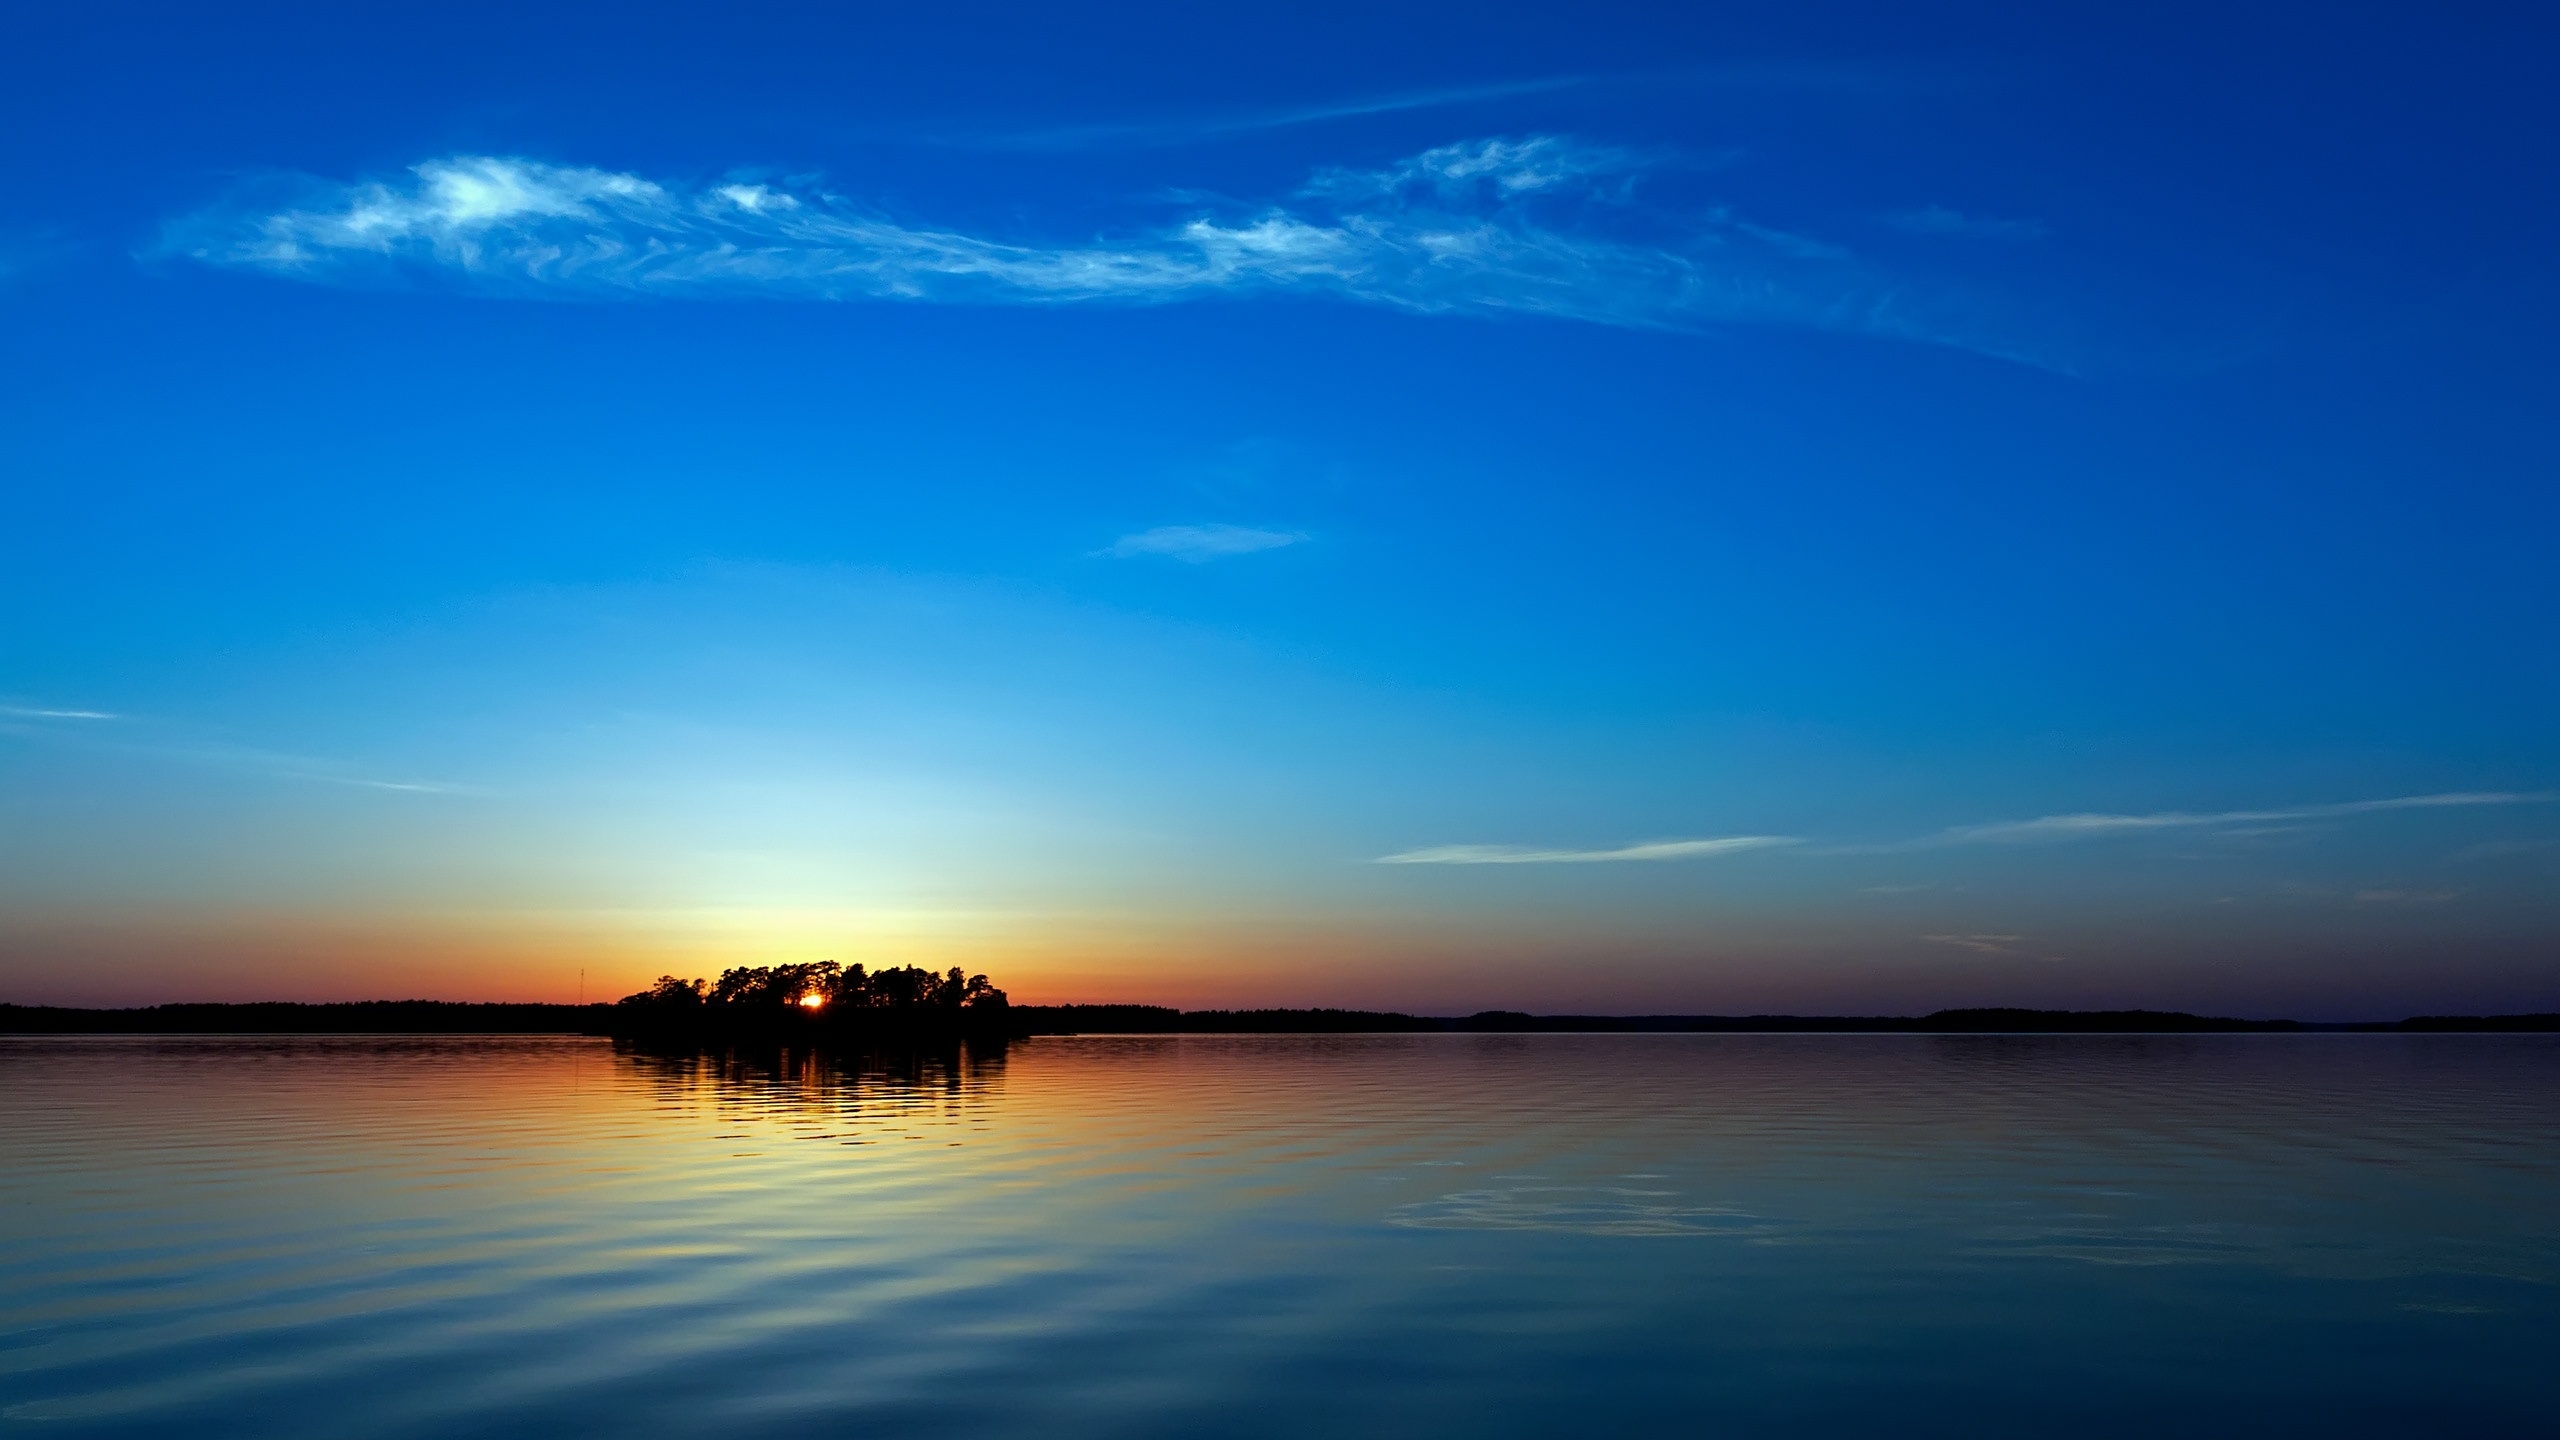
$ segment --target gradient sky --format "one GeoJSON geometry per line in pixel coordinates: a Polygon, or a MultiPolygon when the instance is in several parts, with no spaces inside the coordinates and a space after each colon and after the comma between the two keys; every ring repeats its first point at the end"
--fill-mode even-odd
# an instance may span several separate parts
{"type": "Polygon", "coordinates": [[[1020,999],[1638,1011],[1908,1011],[1952,1004],[2141,1005],[2311,1017],[2560,1008],[2560,565],[2554,565],[2560,144],[2552,14],[2523,6],[1554,5],[1024,6],[128,5],[21,4],[0,55],[0,821],[0,1000],[597,997],[730,964],[824,958],[985,968],[1020,999]]]}

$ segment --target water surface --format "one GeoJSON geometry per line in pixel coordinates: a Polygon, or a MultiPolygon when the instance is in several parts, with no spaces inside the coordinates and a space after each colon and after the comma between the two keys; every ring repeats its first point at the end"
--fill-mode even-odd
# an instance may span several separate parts
{"type": "Polygon", "coordinates": [[[2525,1036],[1484,1036],[1043,1038],[994,1053],[843,1062],[808,1056],[664,1057],[571,1038],[94,1038],[0,1039],[0,1430],[49,1435],[1583,1435],[1614,1426],[1731,1436],[2553,1433],[2560,1417],[2548,1371],[2560,1331],[2560,1038],[2525,1036]]]}

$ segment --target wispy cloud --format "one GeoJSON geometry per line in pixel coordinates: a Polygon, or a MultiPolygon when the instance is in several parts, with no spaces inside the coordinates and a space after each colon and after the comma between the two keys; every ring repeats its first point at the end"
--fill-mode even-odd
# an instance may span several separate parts
{"type": "Polygon", "coordinates": [[[2465,846],[2443,857],[2438,863],[2446,865],[2458,865],[2511,856],[2531,854],[2552,848],[2553,842],[2547,839],[2501,839],[2481,842],[2465,846]]]}
{"type": "Polygon", "coordinates": [[[1306,534],[1223,524],[1163,526],[1122,537],[1095,554],[1110,558],[1166,557],[1191,564],[1290,546],[1307,540],[1306,534]]]}
{"type": "Polygon", "coordinates": [[[2045,236],[2046,228],[2040,221],[1968,214],[1937,204],[1885,216],[1886,223],[1906,233],[2013,242],[2033,241],[2045,236]]]}
{"type": "Polygon", "coordinates": [[[1128,121],[1042,127],[1001,133],[942,137],[945,144],[994,150],[1059,151],[1116,146],[1131,147],[1172,146],[1207,142],[1231,136],[1386,114],[1452,107],[1564,90],[1591,83],[1587,77],[1567,76],[1345,99],[1331,102],[1163,121],[1128,121]]]}
{"type": "Polygon", "coordinates": [[[1469,106],[1589,87],[1604,87],[1621,97],[1639,87],[1668,93],[1714,91],[1761,94],[1899,95],[1942,92],[1964,82],[1958,73],[1908,62],[1739,60],[1602,74],[1565,75],[1342,98],[1335,100],[1167,118],[1030,126],[1006,130],[946,131],[929,137],[931,143],[962,148],[1037,152],[1174,146],[1209,142],[1233,136],[1383,115],[1469,106]]]}
{"type": "Polygon", "coordinates": [[[70,708],[0,705],[0,719],[47,720],[83,722],[130,721],[104,730],[86,725],[4,727],[20,739],[143,761],[266,776],[281,780],[404,793],[468,795],[487,793],[479,786],[431,780],[373,778],[358,772],[362,767],[347,761],[279,751],[186,733],[186,728],[165,722],[136,721],[112,712],[70,708]]]}
{"type": "MultiPolygon", "coordinates": [[[[2383,812],[2540,803],[2556,798],[2550,792],[2450,792],[2262,810],[2128,814],[2089,812],[2047,816],[2029,820],[1952,827],[1913,839],[1888,843],[1808,846],[1797,836],[1748,836],[1648,842],[1614,849],[1555,849],[1494,845],[1456,845],[1422,848],[1378,858],[1382,864],[1517,864],[1673,860],[1784,846],[1804,846],[1807,855],[1842,855],[1896,853],[1959,845],[2058,842],[2137,834],[2205,830],[2241,835],[2269,822],[2300,822],[2383,812]]],[[[1867,893],[1896,894],[1938,888],[1924,885],[1871,886],[1867,893]]],[[[1957,943],[1962,940],[1997,942],[2017,937],[1981,936],[1962,937],[1928,936],[1935,943],[1957,943]]]]}
{"type": "Polygon", "coordinates": [[[59,231],[48,229],[32,230],[0,226],[0,290],[14,289],[74,258],[78,246],[59,231]]]}
{"type": "Polygon", "coordinates": [[[1930,934],[1919,937],[1923,942],[1952,946],[1991,955],[2008,956],[2016,953],[2012,947],[2023,940],[2024,936],[2009,934],[1930,934]]]}
{"type": "Polygon", "coordinates": [[[1259,293],[1314,295],[1420,313],[1541,316],[1636,328],[1689,331],[1733,323],[1795,326],[1904,338],[2029,359],[1981,333],[1955,307],[1925,305],[1908,279],[1883,276],[1842,248],[1712,211],[1667,219],[1626,204],[1645,162],[1631,154],[1550,135],[1453,143],[1381,169],[1326,169],[1284,202],[1210,207],[1118,240],[1060,244],[1001,240],[895,220],[822,187],[740,179],[697,185],[511,157],[457,156],[421,162],[403,180],[310,184],[294,205],[222,205],[171,224],[162,251],[204,263],[320,283],[359,284],[419,276],[504,295],[735,297],[995,304],[1161,303],[1259,293]]]}
{"type": "Polygon", "coordinates": [[[2532,803],[2551,799],[2547,793],[2450,792],[2435,794],[2258,810],[2129,814],[2088,812],[2053,815],[2027,820],[1952,827],[1910,844],[1937,845],[2063,841],[2148,832],[2223,828],[2343,817],[2377,812],[2532,803]]]}
{"type": "Polygon", "coordinates": [[[1424,848],[1379,857],[1375,863],[1386,864],[1480,865],[1662,861],[1697,858],[1799,844],[1793,836],[1734,836],[1718,838],[1656,841],[1609,849],[1543,849],[1496,845],[1456,845],[1424,848]]]}

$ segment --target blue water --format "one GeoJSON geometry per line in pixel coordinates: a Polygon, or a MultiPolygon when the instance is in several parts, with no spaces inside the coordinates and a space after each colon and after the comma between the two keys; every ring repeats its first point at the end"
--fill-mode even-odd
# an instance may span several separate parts
{"type": "Polygon", "coordinates": [[[53,1436],[1584,1435],[1630,1429],[1708,1435],[2560,1434],[2560,1041],[2546,1037],[1453,1036],[1037,1039],[1002,1054],[883,1065],[655,1058],[571,1039],[0,1039],[0,1431],[53,1436]]]}

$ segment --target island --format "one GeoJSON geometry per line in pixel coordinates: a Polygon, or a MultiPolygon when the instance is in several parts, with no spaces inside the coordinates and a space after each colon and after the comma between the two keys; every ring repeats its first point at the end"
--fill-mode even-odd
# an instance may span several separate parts
{"type": "Polygon", "coordinates": [[[872,970],[826,961],[728,968],[715,983],[663,974],[649,988],[623,998],[612,1007],[604,1028],[619,1039],[793,1039],[903,1040],[1002,1039],[1018,1034],[1005,991],[957,967],[941,973],[911,965],[872,970]]]}

